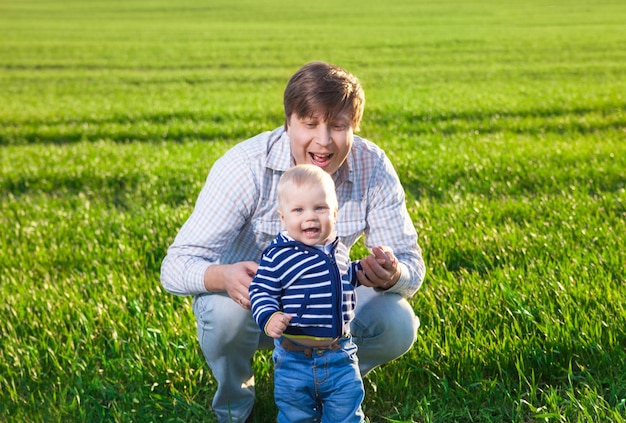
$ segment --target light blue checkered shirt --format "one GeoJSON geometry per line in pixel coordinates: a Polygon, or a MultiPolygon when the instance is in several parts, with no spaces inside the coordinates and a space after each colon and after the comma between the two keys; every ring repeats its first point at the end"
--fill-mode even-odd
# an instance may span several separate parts
{"type": "MultiPolygon", "coordinates": [[[[229,264],[242,261],[259,261],[263,250],[282,229],[277,211],[276,192],[278,181],[283,172],[293,166],[289,138],[282,127],[270,132],[262,133],[235,146],[214,163],[192,213],[180,230],[162,263],[161,282],[168,292],[178,295],[196,295],[206,293],[204,274],[208,266],[215,264],[229,264]]],[[[415,229],[406,209],[404,191],[394,169],[382,150],[367,140],[354,136],[353,146],[347,160],[334,175],[339,203],[339,213],[335,229],[342,242],[349,248],[364,234],[366,248],[382,245],[391,247],[399,261],[402,272],[401,280],[389,290],[408,298],[418,290],[425,274],[425,268],[415,229]]]]}

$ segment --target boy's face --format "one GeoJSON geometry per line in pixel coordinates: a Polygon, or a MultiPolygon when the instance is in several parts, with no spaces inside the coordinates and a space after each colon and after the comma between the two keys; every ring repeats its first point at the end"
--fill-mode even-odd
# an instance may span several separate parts
{"type": "Polygon", "coordinates": [[[346,116],[342,116],[332,121],[327,122],[322,119],[323,115],[319,113],[308,117],[298,117],[294,112],[288,120],[287,131],[291,141],[291,150],[296,165],[303,164],[312,164],[321,168],[331,175],[336,172],[347,158],[353,143],[353,130],[351,120],[346,116]]]}
{"type": "Polygon", "coordinates": [[[324,245],[333,233],[337,215],[337,210],[322,186],[316,185],[306,185],[299,187],[292,185],[286,191],[278,212],[282,222],[289,236],[298,241],[310,246],[319,245],[324,245]]]}

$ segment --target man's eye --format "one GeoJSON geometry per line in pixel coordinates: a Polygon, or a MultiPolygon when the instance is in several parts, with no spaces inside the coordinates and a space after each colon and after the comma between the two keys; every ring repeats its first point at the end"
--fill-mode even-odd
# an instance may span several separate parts
{"type": "Polygon", "coordinates": [[[304,125],[308,127],[314,127],[318,125],[319,121],[315,119],[311,118],[304,118],[306,119],[301,119],[300,122],[304,125]]]}

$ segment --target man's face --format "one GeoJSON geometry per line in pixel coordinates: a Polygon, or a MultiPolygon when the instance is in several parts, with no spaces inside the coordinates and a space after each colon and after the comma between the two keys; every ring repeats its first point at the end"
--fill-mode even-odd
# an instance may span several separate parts
{"type": "Polygon", "coordinates": [[[298,117],[294,112],[288,119],[287,132],[291,141],[291,151],[296,164],[312,164],[321,168],[331,175],[337,171],[346,159],[352,146],[353,138],[353,130],[350,119],[346,116],[341,116],[329,122],[323,121],[323,114],[318,113],[307,117],[298,117]]]}

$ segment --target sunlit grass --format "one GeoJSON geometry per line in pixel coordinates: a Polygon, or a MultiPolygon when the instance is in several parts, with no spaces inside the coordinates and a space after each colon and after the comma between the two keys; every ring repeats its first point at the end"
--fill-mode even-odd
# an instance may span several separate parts
{"type": "MultiPolygon", "coordinates": [[[[367,377],[364,408],[371,421],[464,422],[618,422],[626,420],[626,279],[626,105],[625,6],[618,2],[570,2],[503,4],[472,2],[319,3],[315,8],[296,4],[279,10],[249,2],[136,2],[4,2],[0,7],[0,261],[0,421],[214,421],[209,409],[215,384],[198,347],[190,298],[173,297],[159,286],[159,268],[166,249],[191,210],[211,164],[234,143],[282,124],[282,91],[289,76],[306,60],[321,59],[344,65],[362,79],[368,100],[361,133],[386,149],[406,189],[409,212],[418,230],[429,273],[422,289],[411,301],[422,323],[416,346],[403,357],[367,377]]],[[[272,369],[268,351],[255,356],[258,421],[273,422],[272,369]]],[[[352,254],[365,253],[359,244],[352,254]]]]}

